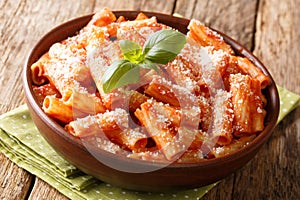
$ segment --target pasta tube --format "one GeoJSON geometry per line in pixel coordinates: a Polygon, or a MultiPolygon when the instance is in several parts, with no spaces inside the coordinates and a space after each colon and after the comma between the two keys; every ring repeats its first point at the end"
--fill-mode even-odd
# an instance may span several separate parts
{"type": "Polygon", "coordinates": [[[263,107],[263,103],[262,98],[260,83],[258,80],[252,78],[248,75],[235,74],[230,76],[230,91],[232,95],[232,100],[234,115],[234,125],[235,129],[234,134],[236,136],[251,135],[263,130],[264,128],[264,123],[265,111],[263,107]]]}

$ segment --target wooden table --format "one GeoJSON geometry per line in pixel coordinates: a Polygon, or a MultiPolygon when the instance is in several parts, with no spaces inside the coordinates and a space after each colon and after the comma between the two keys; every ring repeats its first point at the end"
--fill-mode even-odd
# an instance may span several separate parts
{"type": "MultiPolygon", "coordinates": [[[[58,24],[73,18],[97,11],[104,7],[108,7],[114,10],[124,9],[154,11],[171,14],[177,13],[187,18],[196,18],[208,25],[224,32],[239,41],[249,49],[262,60],[269,70],[278,84],[300,95],[300,61],[299,57],[300,37],[300,13],[298,9],[300,0],[229,0],[225,1],[217,0],[103,0],[71,0],[65,1],[47,0],[13,0],[0,0],[0,58],[1,62],[0,73],[0,114],[8,111],[24,103],[21,76],[23,64],[31,48],[41,36],[58,24]]],[[[218,185],[209,192],[203,199],[300,199],[300,107],[291,113],[278,125],[271,138],[255,158],[240,170],[221,181],[218,185]]],[[[43,181],[15,165],[2,154],[0,154],[0,199],[52,199],[61,200],[67,198],[43,181]]]]}

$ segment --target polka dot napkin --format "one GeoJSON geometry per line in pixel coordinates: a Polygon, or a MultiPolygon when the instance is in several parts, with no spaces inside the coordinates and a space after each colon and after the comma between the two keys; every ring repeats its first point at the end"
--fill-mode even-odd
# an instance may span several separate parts
{"type": "MultiPolygon", "coordinates": [[[[59,191],[71,199],[78,200],[84,199],[93,200],[100,200],[127,199],[131,200],[170,199],[174,200],[191,199],[199,199],[212,188],[216,184],[212,184],[204,187],[193,189],[180,191],[157,193],[136,192],[127,190],[99,181],[92,177],[81,172],[76,168],[61,158],[48,144],[42,137],[33,123],[28,112],[26,105],[23,105],[14,110],[0,116],[0,151],[19,166],[34,174],[50,184],[59,191]]],[[[281,107],[278,122],[282,120],[287,114],[298,106],[300,96],[297,95],[278,86],[281,101],[280,103],[281,107]]]]}

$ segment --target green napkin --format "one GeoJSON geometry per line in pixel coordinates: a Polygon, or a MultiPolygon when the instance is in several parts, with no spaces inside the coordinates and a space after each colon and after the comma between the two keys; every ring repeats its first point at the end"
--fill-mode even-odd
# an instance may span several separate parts
{"type": "Polygon", "coordinates": [[[280,111],[277,124],[278,123],[289,113],[297,107],[299,103],[299,98],[300,98],[298,94],[293,93],[279,86],[277,86],[278,91],[280,100],[280,111]]]}
{"type": "MultiPolygon", "coordinates": [[[[19,166],[34,174],[48,183],[62,193],[71,199],[79,199],[98,200],[105,199],[109,200],[116,199],[138,199],[142,200],[153,199],[199,199],[215,186],[214,184],[199,188],[187,190],[170,192],[156,193],[135,192],[120,188],[100,181],[79,171],[76,167],[63,160],[48,144],[40,134],[31,119],[26,104],[0,116],[0,151],[19,166]]],[[[291,111],[298,106],[300,96],[297,95],[280,87],[277,88],[280,94],[280,115],[278,121],[279,122],[291,111]]]]}

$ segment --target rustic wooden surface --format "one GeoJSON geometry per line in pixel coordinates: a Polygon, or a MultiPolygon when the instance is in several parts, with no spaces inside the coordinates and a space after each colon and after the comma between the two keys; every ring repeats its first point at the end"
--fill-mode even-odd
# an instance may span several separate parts
{"type": "MultiPolygon", "coordinates": [[[[71,0],[67,1],[43,0],[39,1],[33,0],[0,0],[0,58],[1,62],[0,73],[0,114],[12,109],[24,103],[21,77],[22,67],[27,55],[31,48],[43,34],[60,23],[79,16],[94,12],[104,7],[108,7],[114,10],[129,9],[161,12],[169,14],[177,13],[187,18],[195,18],[200,20],[214,28],[222,31],[236,39],[257,55],[269,69],[278,84],[300,95],[300,54],[298,49],[300,45],[300,13],[298,9],[300,0],[230,0],[226,1],[214,0],[125,0],[112,0],[108,1],[100,0],[71,0]]],[[[218,185],[209,192],[203,199],[300,199],[300,108],[298,107],[295,111],[289,114],[275,130],[271,138],[255,158],[240,170],[221,181],[218,185]]],[[[0,199],[50,199],[65,200],[66,198],[46,183],[14,164],[0,153],[0,199]]]]}

